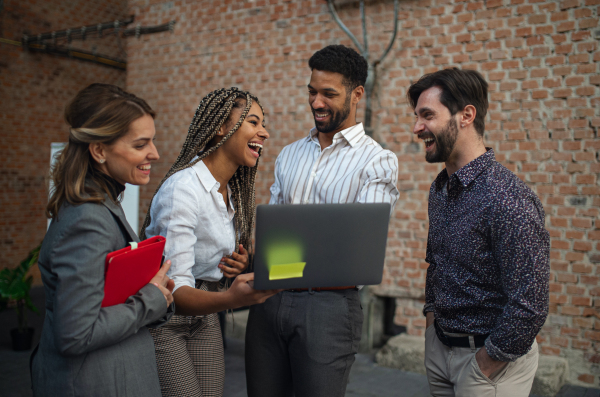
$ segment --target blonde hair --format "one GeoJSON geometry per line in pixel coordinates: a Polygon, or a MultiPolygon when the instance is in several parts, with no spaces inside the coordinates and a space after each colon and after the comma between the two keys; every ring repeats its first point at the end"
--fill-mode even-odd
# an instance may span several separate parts
{"type": "Polygon", "coordinates": [[[94,166],[94,162],[89,151],[89,143],[103,143],[109,145],[127,133],[131,122],[147,114],[155,118],[155,113],[145,101],[127,92],[116,86],[107,84],[92,84],[79,92],[68,105],[65,110],[65,118],[70,127],[68,145],[57,154],[55,163],[51,170],[50,176],[54,185],[46,210],[46,215],[50,218],[56,218],[61,207],[65,202],[76,205],[88,202],[103,202],[105,194],[115,200],[107,184],[106,180],[94,166]],[[86,177],[93,182],[86,184],[86,177]]]}
{"type": "MultiPolygon", "coordinates": [[[[220,89],[212,92],[202,99],[196,111],[181,151],[177,159],[158,186],[152,198],[153,200],[163,183],[171,176],[177,172],[193,166],[215,151],[223,144],[239,129],[246,117],[254,101],[262,108],[257,98],[248,92],[233,87],[228,89],[220,89]],[[240,117],[219,142],[211,147],[206,148],[224,124],[228,128],[233,122],[231,118],[233,108],[243,108],[240,117]],[[197,156],[196,160],[192,161],[197,156]]],[[[240,243],[248,250],[252,242],[252,232],[255,216],[255,180],[258,164],[258,159],[255,167],[239,166],[230,181],[233,203],[235,208],[236,252],[240,243]]],[[[140,233],[140,238],[145,239],[145,231],[151,221],[150,211],[152,203],[151,201],[147,214],[140,233]]]]}

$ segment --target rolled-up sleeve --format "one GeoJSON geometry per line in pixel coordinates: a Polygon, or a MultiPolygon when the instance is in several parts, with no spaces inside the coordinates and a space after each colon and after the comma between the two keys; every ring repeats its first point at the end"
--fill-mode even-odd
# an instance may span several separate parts
{"type": "Polygon", "coordinates": [[[146,232],[148,237],[158,235],[165,237],[166,241],[164,253],[166,259],[171,260],[171,267],[167,275],[175,282],[174,292],[182,286],[195,287],[195,279],[192,271],[195,261],[195,252],[194,247],[197,241],[194,231],[198,223],[198,210],[201,204],[193,186],[171,178],[165,182],[154,199],[151,208],[151,223],[146,232]]]}
{"type": "Polygon", "coordinates": [[[528,198],[512,199],[506,195],[498,196],[498,204],[491,221],[492,243],[492,251],[500,269],[502,288],[507,298],[507,302],[503,311],[485,344],[488,354],[494,359],[502,361],[513,361],[528,352],[536,336],[547,318],[549,302],[549,234],[544,226],[544,212],[540,205],[528,198]]]}
{"type": "Polygon", "coordinates": [[[360,191],[357,202],[364,203],[390,203],[392,213],[399,196],[399,192],[396,186],[398,177],[398,161],[396,156],[390,151],[384,151],[383,155],[375,157],[364,169],[363,175],[366,175],[366,179],[360,191]]]}

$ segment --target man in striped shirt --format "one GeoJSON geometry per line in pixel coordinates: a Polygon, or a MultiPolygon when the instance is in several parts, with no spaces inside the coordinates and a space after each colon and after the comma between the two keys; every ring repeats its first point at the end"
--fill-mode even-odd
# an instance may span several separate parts
{"type": "MultiPolygon", "coordinates": [[[[308,62],[312,71],[308,91],[309,102],[316,125],[306,137],[285,147],[277,158],[275,166],[275,181],[272,187],[270,204],[368,203],[387,202],[394,207],[399,195],[397,188],[397,157],[366,135],[362,124],[356,122],[357,106],[364,93],[368,65],[364,58],[351,48],[339,45],[331,45],[315,53],[308,62]]],[[[361,336],[363,316],[357,287],[353,286],[310,290],[289,290],[272,297],[263,304],[251,306],[246,335],[246,374],[249,397],[327,397],[344,396],[350,370],[357,352],[361,336]]]]}

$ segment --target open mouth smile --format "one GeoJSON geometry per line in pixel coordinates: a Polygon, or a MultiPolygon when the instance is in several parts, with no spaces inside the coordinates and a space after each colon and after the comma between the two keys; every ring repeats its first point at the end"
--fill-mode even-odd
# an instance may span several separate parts
{"type": "Polygon", "coordinates": [[[150,163],[147,164],[145,164],[137,166],[136,168],[146,175],[150,175],[151,165],[150,163]]]}
{"type": "Polygon", "coordinates": [[[257,142],[251,142],[247,144],[254,157],[257,158],[260,156],[263,146],[263,145],[257,142]]]}
{"type": "Polygon", "coordinates": [[[329,113],[327,112],[316,112],[315,110],[314,114],[315,120],[320,121],[322,121],[326,119],[329,115],[329,113]]]}

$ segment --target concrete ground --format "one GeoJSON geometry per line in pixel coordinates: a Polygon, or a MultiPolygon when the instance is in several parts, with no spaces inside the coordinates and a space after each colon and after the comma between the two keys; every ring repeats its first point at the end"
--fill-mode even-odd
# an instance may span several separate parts
{"type": "MultiPolygon", "coordinates": [[[[426,376],[378,366],[370,355],[359,354],[352,369],[346,396],[365,397],[383,397],[392,396],[415,397],[424,397],[429,396],[426,376]]],[[[0,312],[0,396],[5,397],[32,397],[28,364],[31,351],[21,352],[12,351],[9,331],[16,326],[16,317],[13,311],[0,312]]],[[[246,397],[246,392],[244,369],[244,344],[242,340],[234,339],[228,339],[225,355],[226,365],[226,376],[224,397],[246,397]]],[[[41,315],[29,314],[29,325],[35,328],[34,345],[39,341],[43,320],[44,294],[42,288],[33,288],[31,293],[34,303],[42,311],[41,315]]],[[[558,392],[557,397],[600,397],[600,390],[567,385],[558,392]]]]}

